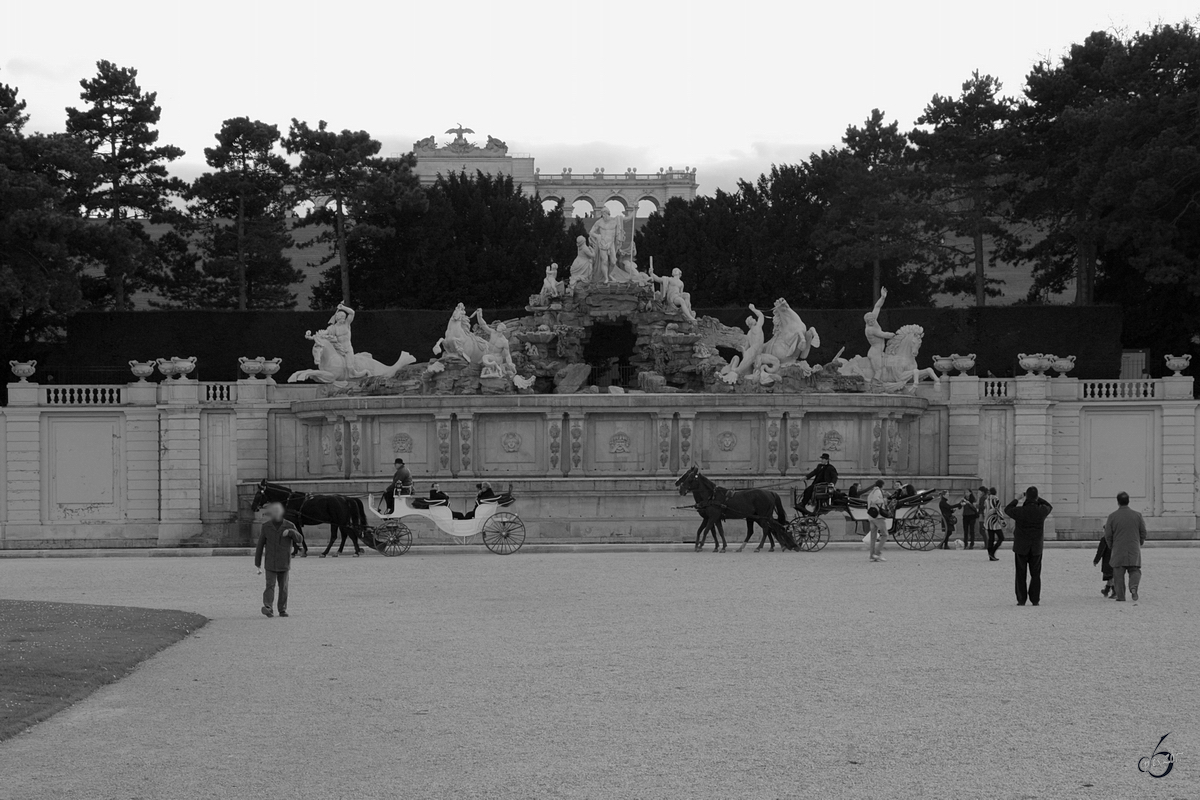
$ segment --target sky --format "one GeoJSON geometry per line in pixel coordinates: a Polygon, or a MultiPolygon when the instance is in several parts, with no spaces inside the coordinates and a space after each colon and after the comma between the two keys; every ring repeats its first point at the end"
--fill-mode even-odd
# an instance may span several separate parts
{"type": "Polygon", "coordinates": [[[159,93],[161,139],[188,152],[171,170],[189,180],[204,169],[203,152],[224,119],[244,115],[286,127],[292,118],[370,132],[389,154],[409,151],[415,140],[463,124],[483,143],[489,134],[507,142],[511,152],[531,153],[542,170],[656,171],[660,167],[697,167],[701,192],[735,188],[738,178],[753,179],[774,163],[795,162],[837,143],[848,125],[862,122],[875,106],[909,130],[932,94],[955,94],[974,69],[997,76],[1015,96],[1034,62],[1057,58],[1094,29],[1130,33],[1160,22],[1176,23],[1197,16],[1196,4],[1171,0],[1018,0],[1002,3],[942,2],[859,2],[622,0],[582,2],[436,0],[397,2],[123,0],[119,3],[0,0],[0,82],[16,85],[27,102],[33,131],[62,131],[65,107],[80,105],[78,80],[91,76],[99,58],[138,68],[142,88],[159,93]]]}

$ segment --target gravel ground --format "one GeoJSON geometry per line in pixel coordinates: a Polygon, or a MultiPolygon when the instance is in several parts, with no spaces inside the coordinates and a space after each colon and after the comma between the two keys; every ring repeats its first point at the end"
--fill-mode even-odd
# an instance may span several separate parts
{"type": "Polygon", "coordinates": [[[133,674],[0,747],[0,798],[477,798],[1086,798],[1200,797],[1200,593],[1197,549],[1148,549],[1142,601],[1119,604],[1102,599],[1091,550],[1047,550],[1042,607],[1015,606],[1010,552],[993,564],[980,551],[909,553],[892,548],[886,564],[868,564],[864,551],[841,549],[812,554],[653,553],[306,559],[293,571],[291,618],[266,620],[257,611],[261,584],[248,559],[0,559],[0,597],[184,609],[212,618],[199,633],[144,662],[133,674]],[[1164,734],[1178,763],[1161,781],[1138,772],[1136,764],[1164,734]]]}

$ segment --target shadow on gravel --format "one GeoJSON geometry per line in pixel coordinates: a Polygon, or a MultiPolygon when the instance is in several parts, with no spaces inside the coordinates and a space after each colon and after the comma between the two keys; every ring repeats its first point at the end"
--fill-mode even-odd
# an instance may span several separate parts
{"type": "Polygon", "coordinates": [[[13,736],[90,695],[94,691],[127,675],[138,663],[201,628],[208,618],[189,612],[110,606],[0,600],[0,741],[13,736]]]}

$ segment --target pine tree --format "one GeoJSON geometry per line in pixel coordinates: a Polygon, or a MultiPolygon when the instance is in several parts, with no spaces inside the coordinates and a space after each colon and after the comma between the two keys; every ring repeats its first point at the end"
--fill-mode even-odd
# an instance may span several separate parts
{"type": "Polygon", "coordinates": [[[337,258],[340,276],[341,302],[349,304],[351,300],[350,265],[347,253],[347,237],[354,220],[348,213],[348,204],[354,196],[365,188],[381,163],[376,156],[382,146],[366,132],[345,130],[337,132],[328,129],[326,121],[320,120],[317,128],[312,130],[307,123],[294,119],[283,145],[289,154],[299,154],[300,162],[294,173],[299,191],[298,200],[307,200],[314,203],[313,211],[304,219],[303,224],[332,224],[332,230],[324,231],[304,246],[322,243],[333,244],[332,252],[321,261],[322,265],[337,258]]]}
{"type": "Polygon", "coordinates": [[[914,159],[920,171],[918,183],[927,218],[933,225],[970,241],[969,253],[952,252],[950,258],[972,266],[974,274],[973,289],[977,306],[984,306],[988,292],[985,265],[984,238],[1007,239],[1011,226],[1005,224],[1012,191],[1012,166],[1008,157],[1012,134],[1008,127],[1013,115],[1013,102],[1001,96],[1001,82],[991,76],[975,71],[957,98],[934,95],[916,124],[929,127],[912,131],[908,137],[917,148],[914,159]]]}
{"type": "Polygon", "coordinates": [[[83,225],[69,204],[63,175],[83,171],[90,154],[72,137],[64,135],[27,135],[23,130],[26,123],[25,105],[15,88],[0,83],[0,351],[10,352],[14,346],[31,344],[53,335],[69,314],[81,307],[80,266],[75,247],[83,225]]]}
{"type": "Polygon", "coordinates": [[[217,146],[205,149],[206,162],[214,169],[197,178],[188,191],[189,207],[201,254],[201,269],[180,269],[175,275],[169,301],[176,305],[222,308],[293,308],[297,299],[290,287],[304,278],[302,272],[293,267],[284,252],[294,244],[288,231],[287,216],[293,201],[288,190],[290,166],[276,148],[281,140],[277,126],[239,116],[225,121],[216,136],[217,146]]]}
{"type": "Polygon", "coordinates": [[[76,200],[88,216],[101,217],[107,221],[103,229],[92,228],[91,253],[103,266],[113,307],[125,308],[129,291],[152,287],[163,267],[157,248],[138,220],[168,221],[179,216],[170,201],[185,189],[182,181],[168,176],[166,164],[183,156],[183,150],[169,145],[158,145],[159,133],[156,127],[161,115],[156,93],[143,91],[137,83],[137,71],[102,60],[97,63],[97,77],[80,81],[85,109],[67,108],[67,132],[81,138],[96,156],[97,169],[88,185],[76,187],[76,200]]]}

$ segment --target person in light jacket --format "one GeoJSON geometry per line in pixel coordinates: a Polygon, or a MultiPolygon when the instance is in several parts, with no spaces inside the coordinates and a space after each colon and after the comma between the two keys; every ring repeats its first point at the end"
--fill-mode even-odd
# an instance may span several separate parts
{"type": "Polygon", "coordinates": [[[1134,601],[1137,602],[1141,576],[1141,563],[1140,552],[1146,538],[1146,529],[1142,515],[1129,507],[1130,498],[1126,492],[1120,492],[1117,496],[1118,507],[1106,520],[1104,537],[1110,549],[1109,563],[1112,567],[1116,601],[1125,601],[1127,572],[1129,593],[1134,601]]]}
{"type": "Polygon", "coordinates": [[[884,484],[883,480],[877,480],[868,493],[866,501],[867,505],[870,529],[869,537],[870,553],[870,562],[882,562],[887,560],[881,554],[888,534],[885,515],[886,507],[886,501],[883,489],[884,484]]]}

